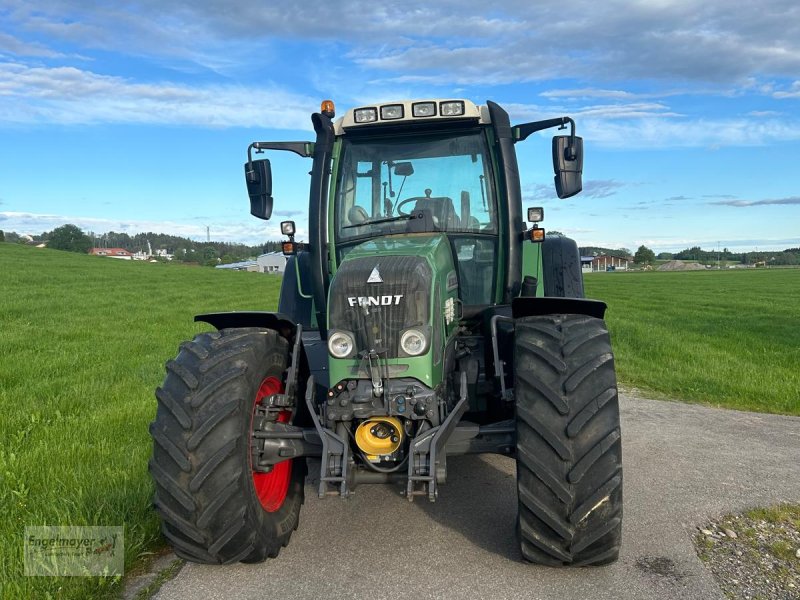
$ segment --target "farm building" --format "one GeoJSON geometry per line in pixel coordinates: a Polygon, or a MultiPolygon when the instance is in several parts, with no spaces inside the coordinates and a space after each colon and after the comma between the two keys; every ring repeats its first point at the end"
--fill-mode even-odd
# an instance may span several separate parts
{"type": "Polygon", "coordinates": [[[217,265],[216,268],[223,269],[257,272],[273,274],[281,274],[284,272],[287,258],[281,253],[276,252],[259,255],[256,260],[251,260],[228,264],[217,265]]]}
{"type": "Polygon", "coordinates": [[[132,260],[134,254],[122,248],[98,248],[94,247],[89,252],[90,255],[101,256],[127,260],[132,260]]]}
{"type": "Polygon", "coordinates": [[[263,272],[262,267],[255,261],[251,260],[249,261],[245,261],[227,264],[221,264],[216,266],[215,268],[220,269],[241,271],[256,272],[263,272]]]}
{"type": "Polygon", "coordinates": [[[594,257],[592,256],[581,256],[581,269],[584,273],[588,272],[592,272],[592,265],[594,257]]]}
{"type": "Polygon", "coordinates": [[[592,257],[591,266],[591,270],[595,272],[601,272],[615,270],[628,270],[629,266],[632,261],[632,258],[624,258],[616,256],[606,255],[605,254],[592,257]]]}
{"type": "Polygon", "coordinates": [[[261,267],[262,272],[276,274],[281,274],[284,272],[287,259],[281,252],[272,252],[258,256],[256,260],[261,267]]]}

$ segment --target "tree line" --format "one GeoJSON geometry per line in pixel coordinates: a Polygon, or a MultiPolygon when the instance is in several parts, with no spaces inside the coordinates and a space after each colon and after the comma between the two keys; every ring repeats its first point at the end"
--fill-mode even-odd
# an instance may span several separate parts
{"type": "MultiPolygon", "coordinates": [[[[75,252],[88,253],[92,247],[121,248],[133,253],[140,252],[148,252],[148,243],[153,252],[163,250],[177,261],[208,265],[227,264],[251,259],[263,253],[281,251],[281,243],[277,241],[266,241],[259,245],[249,245],[216,241],[200,242],[183,237],[153,232],[139,233],[132,236],[123,232],[109,232],[102,234],[87,232],[72,224],[67,224],[33,237],[34,243],[46,243],[48,248],[75,252]]],[[[0,232],[0,241],[15,243],[28,243],[28,236],[22,236],[14,232],[0,232]]]]}
{"type": "Polygon", "coordinates": [[[583,247],[579,249],[581,256],[606,255],[631,259],[636,264],[644,266],[654,264],[659,261],[682,260],[714,265],[718,262],[737,263],[747,265],[757,265],[761,264],[779,266],[800,265],[800,248],[789,248],[784,250],[768,251],[732,252],[728,248],[705,250],[698,246],[694,246],[677,252],[662,252],[657,254],[645,245],[641,245],[634,254],[626,248],[616,249],[611,249],[599,247],[583,247]]]}

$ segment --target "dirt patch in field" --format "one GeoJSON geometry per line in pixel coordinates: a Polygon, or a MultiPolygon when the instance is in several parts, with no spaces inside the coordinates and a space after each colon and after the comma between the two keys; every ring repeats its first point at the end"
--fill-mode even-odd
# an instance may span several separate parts
{"type": "Polygon", "coordinates": [[[659,271],[684,271],[705,270],[705,267],[701,264],[697,262],[689,262],[673,260],[673,261],[668,262],[661,265],[656,269],[659,271]]]}

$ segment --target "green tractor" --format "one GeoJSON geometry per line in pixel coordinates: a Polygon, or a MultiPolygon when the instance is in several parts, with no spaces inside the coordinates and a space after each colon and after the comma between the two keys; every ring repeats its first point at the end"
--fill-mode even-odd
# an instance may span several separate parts
{"type": "Polygon", "coordinates": [[[580,258],[574,240],[544,234],[542,208],[528,208],[525,226],[515,146],[535,132],[549,128],[571,129],[552,141],[556,193],[563,199],[581,191],[583,143],[569,117],[512,125],[506,111],[493,101],[479,107],[468,100],[423,100],[378,104],[352,109],[337,121],[330,100],[311,117],[316,136],[313,142],[254,142],[248,149],[245,173],[252,215],[268,220],[273,210],[270,160],[253,158],[253,152],[289,151],[311,160],[308,243],[295,242],[295,222],[281,222],[287,260],[277,312],[222,312],[195,316],[217,329],[182,345],[156,395],[159,407],[151,430],[154,446],[150,465],[163,534],[181,558],[202,563],[258,562],[277,555],[298,525],[308,467],[318,471],[318,496],[350,496],[359,484],[395,484],[399,495],[436,500],[446,479],[449,455],[496,452],[516,459],[518,508],[517,531],[522,558],[549,566],[608,564],[617,559],[621,542],[622,474],[618,396],[613,355],[603,318],[606,304],[584,298],[580,258]]]}

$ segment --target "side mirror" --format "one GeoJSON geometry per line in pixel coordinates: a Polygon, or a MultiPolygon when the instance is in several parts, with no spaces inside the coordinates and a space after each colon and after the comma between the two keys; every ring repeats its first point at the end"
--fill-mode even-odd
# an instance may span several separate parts
{"type": "Polygon", "coordinates": [[[271,216],[273,206],[271,168],[270,163],[268,159],[260,159],[258,160],[248,161],[244,166],[246,183],[250,202],[250,211],[253,216],[267,221],[271,216]]]}
{"type": "Polygon", "coordinates": [[[414,172],[413,166],[411,162],[398,162],[400,163],[395,163],[394,168],[395,175],[400,176],[411,176],[414,172]]]}
{"type": "Polygon", "coordinates": [[[582,187],[583,146],[581,137],[573,136],[554,136],[552,144],[553,162],[555,177],[555,186],[558,197],[562,199],[570,197],[580,192],[582,187]]]}

